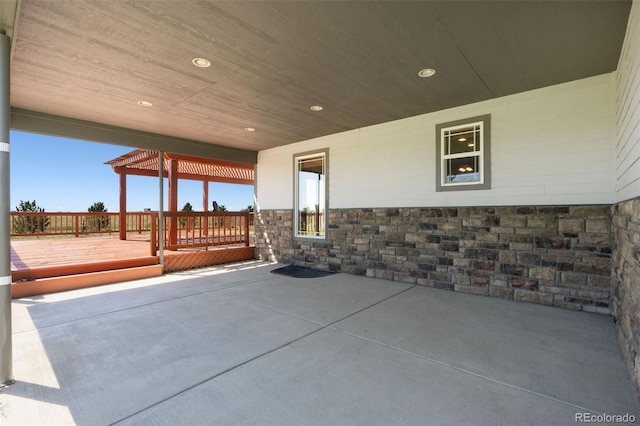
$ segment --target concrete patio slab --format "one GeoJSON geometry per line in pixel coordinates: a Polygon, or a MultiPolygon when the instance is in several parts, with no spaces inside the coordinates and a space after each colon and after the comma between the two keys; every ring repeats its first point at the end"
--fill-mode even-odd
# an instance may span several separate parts
{"type": "Polygon", "coordinates": [[[124,425],[179,424],[188,418],[192,424],[249,424],[254,425],[305,424],[410,425],[513,424],[529,424],[533,418],[540,424],[550,425],[559,422],[573,423],[575,408],[546,398],[440,366],[427,360],[333,330],[324,329],[279,351],[272,353],[217,380],[213,380],[126,420],[124,425]],[[193,410],[195,407],[226,407],[222,409],[193,410]]]}
{"type": "Polygon", "coordinates": [[[261,425],[388,424],[575,424],[576,413],[631,414],[640,418],[640,406],[615,340],[614,328],[610,317],[457,293],[341,274],[321,278],[297,279],[275,275],[268,271],[283,265],[255,261],[204,269],[133,282],[14,301],[14,360],[16,384],[0,392],[0,423],[4,425],[63,424],[99,425],[116,424],[257,424],[261,425]]]}

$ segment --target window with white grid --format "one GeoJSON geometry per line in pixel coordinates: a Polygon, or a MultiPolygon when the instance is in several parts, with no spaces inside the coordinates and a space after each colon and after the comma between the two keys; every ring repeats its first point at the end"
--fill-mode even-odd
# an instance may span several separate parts
{"type": "Polygon", "coordinates": [[[486,115],[453,122],[436,125],[437,137],[437,191],[480,189],[489,189],[489,121],[490,116],[486,115]]]}

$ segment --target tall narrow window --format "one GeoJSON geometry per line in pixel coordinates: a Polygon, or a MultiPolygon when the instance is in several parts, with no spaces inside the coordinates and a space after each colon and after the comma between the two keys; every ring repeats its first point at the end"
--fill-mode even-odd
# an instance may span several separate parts
{"type": "Polygon", "coordinates": [[[295,177],[294,224],[296,237],[324,239],[326,235],[327,209],[327,151],[294,155],[295,177]]]}
{"type": "Polygon", "coordinates": [[[437,191],[480,189],[490,189],[489,134],[490,116],[486,115],[453,122],[436,125],[437,141],[437,191]]]}

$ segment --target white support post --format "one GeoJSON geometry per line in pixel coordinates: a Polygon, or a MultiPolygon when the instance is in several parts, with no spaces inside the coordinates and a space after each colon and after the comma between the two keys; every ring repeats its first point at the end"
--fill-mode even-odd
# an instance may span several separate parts
{"type": "Polygon", "coordinates": [[[10,217],[10,103],[10,40],[8,36],[0,33],[0,387],[4,387],[14,383],[13,372],[12,341],[11,286],[12,280],[11,276],[10,217]]]}

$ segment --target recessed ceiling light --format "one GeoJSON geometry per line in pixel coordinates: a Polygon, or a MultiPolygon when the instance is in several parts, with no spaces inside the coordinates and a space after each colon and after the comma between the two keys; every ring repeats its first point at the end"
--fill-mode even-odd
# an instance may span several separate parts
{"type": "Polygon", "coordinates": [[[424,69],[423,69],[418,72],[418,76],[422,78],[427,78],[432,76],[435,75],[436,71],[435,69],[431,68],[426,68],[424,69]]]}
{"type": "Polygon", "coordinates": [[[467,140],[465,137],[462,137],[458,139],[459,142],[463,142],[467,140]]]}
{"type": "Polygon", "coordinates": [[[322,106],[318,105],[314,105],[310,107],[311,110],[316,112],[318,111],[322,111],[324,108],[322,106]]]}
{"type": "Polygon", "coordinates": [[[192,59],[192,62],[195,66],[203,68],[206,68],[211,66],[211,62],[207,59],[205,58],[197,57],[192,59]]]}
{"type": "Polygon", "coordinates": [[[143,100],[139,100],[138,102],[137,100],[137,104],[144,107],[151,107],[153,104],[151,102],[143,100]]]}
{"type": "Polygon", "coordinates": [[[247,127],[243,129],[247,132],[255,132],[256,130],[256,129],[251,127],[247,127]]]}

